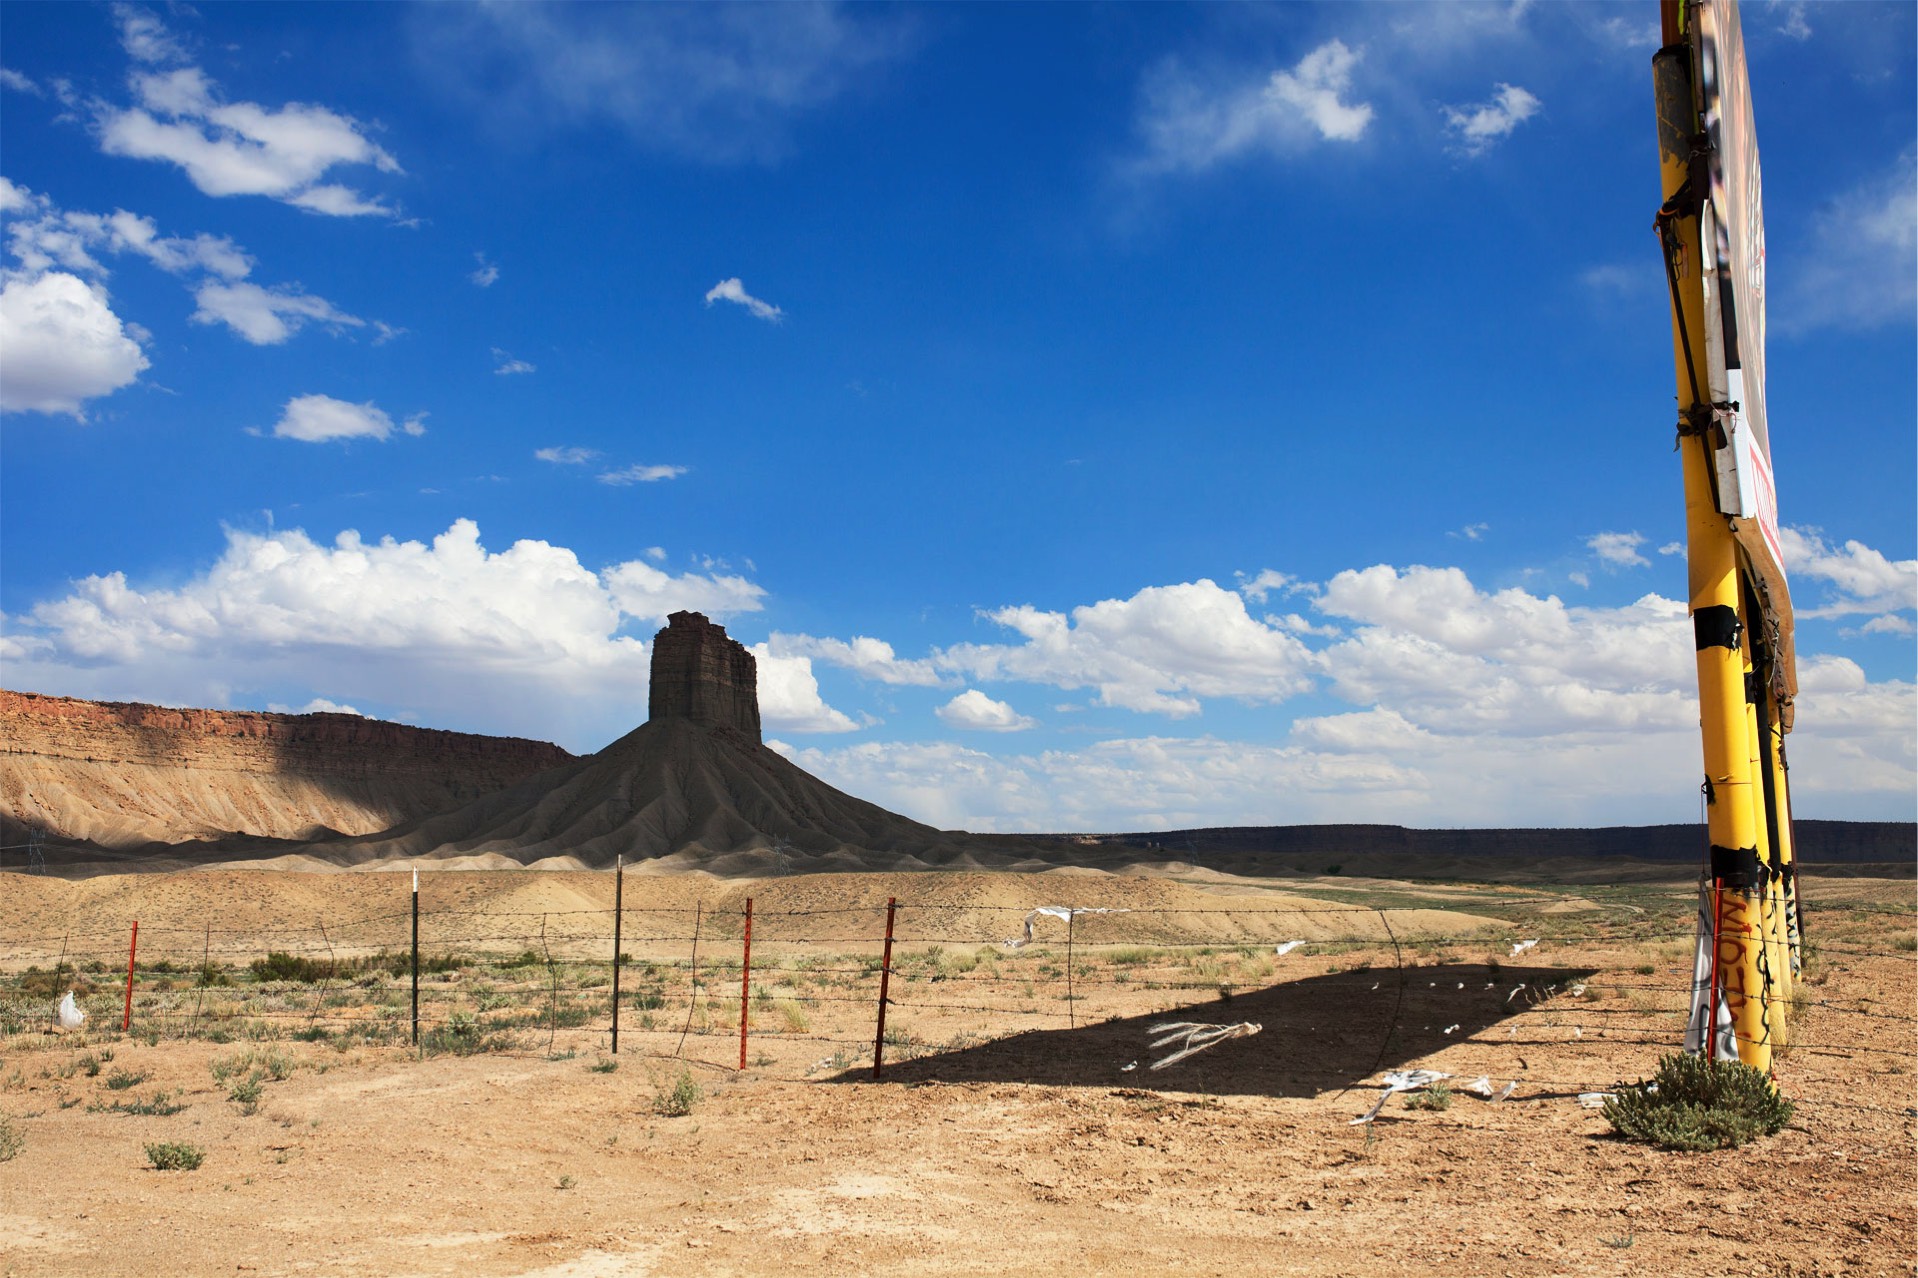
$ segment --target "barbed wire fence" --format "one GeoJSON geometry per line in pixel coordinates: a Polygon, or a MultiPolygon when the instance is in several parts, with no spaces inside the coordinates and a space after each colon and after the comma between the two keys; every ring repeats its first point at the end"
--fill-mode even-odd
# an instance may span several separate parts
{"type": "MultiPolygon", "coordinates": [[[[526,910],[418,908],[271,926],[86,926],[0,938],[0,1040],[56,1031],[56,1001],[70,991],[88,1019],[83,1035],[240,1042],[295,1040],[334,1046],[407,1046],[427,1055],[487,1052],[659,1060],[783,1079],[925,1076],[1225,1086],[1226,1051],[1197,1055],[1174,1071],[1151,1072],[1144,1030],[1170,1016],[1210,1026],[1261,1023],[1267,1037],[1229,1057],[1235,1070],[1255,1059],[1253,1087],[1307,1093],[1363,1087],[1381,1071],[1465,1043],[1485,1049],[1530,1089],[1596,1090],[1618,1083],[1615,1047],[1678,1048],[1690,1000],[1691,896],[1672,893],[1671,908],[1591,903],[1578,915],[1541,913],[1524,923],[1434,927],[1432,911],[1550,909],[1564,897],[1456,894],[1417,906],[1141,908],[912,902],[806,909],[625,904],[613,909],[526,910]]],[[[1813,965],[1795,993],[1787,1059],[1909,1062],[1918,1025],[1907,1000],[1830,996],[1813,965]],[[1890,1039],[1845,1029],[1877,1022],[1896,1023],[1890,1039]],[[1816,1033],[1802,1033],[1809,1012],[1822,1018],[1816,1033]]],[[[1812,965],[1910,955],[1911,949],[1883,932],[1909,926],[1912,910],[1835,903],[1821,908],[1826,939],[1812,943],[1812,965]]]]}

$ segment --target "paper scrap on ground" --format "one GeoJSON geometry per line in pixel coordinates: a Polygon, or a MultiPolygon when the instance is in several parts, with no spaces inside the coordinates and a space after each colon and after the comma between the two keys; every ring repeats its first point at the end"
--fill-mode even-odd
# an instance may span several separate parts
{"type": "Polygon", "coordinates": [[[1034,924],[1042,916],[1068,921],[1078,915],[1120,913],[1131,912],[1127,909],[1053,906],[1042,906],[1034,909],[1026,916],[1022,937],[1009,938],[1002,943],[1009,948],[1020,948],[1032,941],[1034,924]]]}
{"type": "Polygon", "coordinates": [[[1385,1088],[1377,1102],[1364,1114],[1348,1123],[1348,1125],[1360,1125],[1370,1123],[1375,1119],[1391,1096],[1399,1092],[1417,1090],[1451,1077],[1448,1073],[1423,1069],[1417,1070],[1388,1072],[1384,1077],[1385,1088]]]}
{"type": "Polygon", "coordinates": [[[1602,1109],[1607,1101],[1613,1098],[1614,1093],[1606,1092],[1587,1092],[1578,1094],[1577,1101],[1581,1107],[1587,1109],[1602,1109]]]}
{"type": "Polygon", "coordinates": [[[1157,1071],[1229,1039],[1248,1037],[1261,1032],[1261,1024],[1249,1022],[1226,1025],[1189,1022],[1163,1022],[1149,1027],[1147,1032],[1155,1037],[1149,1045],[1154,1051],[1178,1043],[1181,1049],[1152,1064],[1150,1069],[1157,1071]]]}

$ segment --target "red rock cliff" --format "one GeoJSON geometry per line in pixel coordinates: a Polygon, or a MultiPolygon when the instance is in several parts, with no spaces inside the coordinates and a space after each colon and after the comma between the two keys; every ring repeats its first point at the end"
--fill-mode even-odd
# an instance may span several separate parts
{"type": "Polygon", "coordinates": [[[116,846],[220,837],[236,833],[285,838],[306,837],[319,827],[346,833],[369,833],[497,791],[573,757],[550,743],[426,729],[343,714],[285,714],[169,708],[136,703],[107,703],[0,690],[0,814],[61,835],[116,846]]]}

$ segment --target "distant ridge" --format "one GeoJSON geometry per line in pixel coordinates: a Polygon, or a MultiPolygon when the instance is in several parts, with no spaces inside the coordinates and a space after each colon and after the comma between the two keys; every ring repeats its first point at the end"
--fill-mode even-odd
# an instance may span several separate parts
{"type": "MultiPolygon", "coordinates": [[[[1286,857],[1333,858],[1381,855],[1439,860],[1467,857],[1624,858],[1664,862],[1697,862],[1704,856],[1705,836],[1701,825],[1670,825],[1570,828],[1415,829],[1395,825],[1331,824],[1321,825],[1217,827],[1155,832],[1033,835],[1087,846],[1159,849],[1192,860],[1253,855],[1283,861],[1286,857]]],[[[1797,855],[1805,864],[1911,864],[1918,859],[1918,823],[1797,819],[1792,823],[1797,855]]]]}

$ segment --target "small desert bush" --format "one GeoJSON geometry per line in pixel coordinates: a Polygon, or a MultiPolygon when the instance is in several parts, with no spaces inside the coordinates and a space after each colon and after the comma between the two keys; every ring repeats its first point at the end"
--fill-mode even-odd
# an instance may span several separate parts
{"type": "Polygon", "coordinates": [[[1669,1150],[1699,1152],[1736,1147],[1764,1135],[1773,1135],[1789,1121],[1795,1107],[1781,1096],[1765,1072],[1738,1061],[1714,1061],[1702,1056],[1676,1052],[1661,1058],[1653,1080],[1622,1088],[1605,1103],[1604,1114],[1621,1136],[1669,1150]]]}
{"type": "Polygon", "coordinates": [[[94,993],[93,985],[81,977],[73,964],[61,961],[50,971],[42,971],[36,966],[29,966],[19,979],[18,989],[22,996],[31,999],[54,998],[70,990],[79,999],[94,993]]]}
{"type": "Polygon", "coordinates": [[[294,1073],[295,1063],[285,1052],[275,1048],[251,1048],[225,1057],[217,1057],[208,1065],[215,1083],[224,1084],[231,1078],[254,1073],[262,1075],[266,1081],[283,1082],[294,1073]]]}
{"type": "Polygon", "coordinates": [[[979,960],[976,953],[941,952],[937,953],[935,961],[939,976],[950,976],[962,974],[973,971],[978,966],[979,960]]]}
{"type": "Polygon", "coordinates": [[[148,1076],[145,1072],[136,1072],[123,1069],[114,1069],[104,1080],[105,1086],[112,1090],[127,1090],[146,1080],[148,1076]]]}
{"type": "Polygon", "coordinates": [[[10,1161],[20,1153],[24,1147],[24,1136],[14,1124],[9,1116],[0,1113],[0,1162],[10,1161]]]}
{"type": "Polygon", "coordinates": [[[315,960],[280,951],[270,951],[264,958],[254,960],[248,965],[256,979],[262,982],[273,981],[284,981],[309,984],[339,978],[343,975],[340,964],[332,960],[315,960]]]}
{"type": "Polygon", "coordinates": [[[176,1142],[154,1142],[144,1146],[149,1165],[154,1169],[162,1171],[177,1170],[197,1170],[204,1159],[204,1150],[192,1145],[176,1142]]]}
{"type": "MultiPolygon", "coordinates": [[[[443,1025],[424,1030],[420,1037],[420,1048],[423,1055],[451,1054],[456,1055],[470,1055],[509,1050],[517,1046],[517,1039],[508,1029],[485,1027],[470,1014],[455,1011],[443,1025]]],[[[542,1016],[537,1023],[545,1023],[542,1016]]]]}
{"type": "Polygon", "coordinates": [[[800,1033],[810,1031],[812,1024],[806,1009],[796,999],[779,999],[776,1006],[785,1029],[791,1032],[800,1033]]]}
{"type": "Polygon", "coordinates": [[[682,1117],[690,1115],[703,1097],[703,1092],[689,1070],[683,1068],[669,1085],[655,1084],[655,1112],[664,1117],[682,1117]]]}
{"type": "Polygon", "coordinates": [[[255,1070],[243,1079],[233,1084],[228,1093],[228,1099],[240,1105],[244,1114],[250,1115],[257,1111],[259,1101],[263,1091],[265,1076],[261,1071],[255,1070]]]}
{"type": "Polygon", "coordinates": [[[125,1099],[106,1104],[96,1102],[88,1105],[87,1113],[119,1113],[136,1116],[169,1116],[182,1112],[187,1106],[183,1103],[172,1100],[168,1092],[158,1091],[147,1100],[125,1099]]]}
{"type": "Polygon", "coordinates": [[[1441,1111],[1449,1110],[1454,1096],[1448,1083],[1437,1082],[1420,1092],[1408,1093],[1405,1098],[1405,1106],[1410,1109],[1420,1110],[1441,1111]]]}

